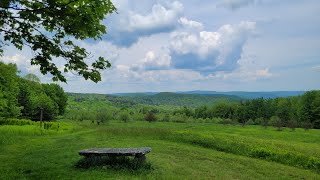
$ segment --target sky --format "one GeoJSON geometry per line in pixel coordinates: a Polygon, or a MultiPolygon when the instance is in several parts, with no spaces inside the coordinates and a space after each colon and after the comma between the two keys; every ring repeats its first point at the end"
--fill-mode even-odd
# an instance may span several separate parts
{"type": "MultiPolygon", "coordinates": [[[[102,72],[102,81],[98,83],[87,81],[74,73],[65,73],[68,83],[59,83],[67,92],[95,93],[144,92],[166,92],[199,90],[222,91],[275,91],[298,90],[320,90],[320,0],[202,0],[113,0],[118,13],[107,16],[102,22],[107,28],[107,34],[99,41],[88,40],[75,42],[90,51],[93,58],[89,59],[88,64],[95,57],[103,56],[111,62],[112,67],[102,72]]],[[[26,48],[20,51],[11,46],[6,46],[4,56],[0,57],[0,61],[16,63],[22,74],[31,73],[35,74],[45,83],[52,83],[50,75],[42,75],[37,66],[30,66],[30,60],[33,54],[26,48]]],[[[55,63],[62,69],[64,59],[56,59],[55,63]]]]}

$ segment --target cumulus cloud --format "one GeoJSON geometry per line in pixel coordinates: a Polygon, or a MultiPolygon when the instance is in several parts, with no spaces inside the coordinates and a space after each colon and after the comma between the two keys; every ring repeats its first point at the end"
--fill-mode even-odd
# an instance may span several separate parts
{"type": "Polygon", "coordinates": [[[20,54],[15,54],[11,56],[9,55],[4,56],[0,57],[0,60],[6,63],[13,63],[19,66],[24,65],[25,65],[28,60],[27,60],[28,58],[27,57],[20,54]]]}
{"type": "Polygon", "coordinates": [[[184,7],[179,1],[172,1],[174,2],[158,3],[153,5],[150,12],[143,14],[137,12],[133,9],[128,8],[128,6],[120,6],[119,9],[120,13],[107,20],[111,22],[106,26],[110,27],[109,34],[105,37],[110,39],[115,44],[128,47],[135,43],[139,38],[143,36],[147,36],[158,33],[167,32],[174,30],[176,26],[178,21],[182,15],[184,7]]]}
{"type": "Polygon", "coordinates": [[[161,70],[170,68],[171,62],[171,56],[165,53],[160,55],[161,54],[157,54],[153,51],[148,51],[143,59],[137,64],[133,65],[131,69],[135,71],[144,70],[148,71],[151,70],[161,70]]]}
{"type": "Polygon", "coordinates": [[[132,67],[125,65],[117,65],[113,72],[117,74],[117,76],[121,76],[120,80],[126,80],[129,82],[150,83],[168,82],[168,81],[172,82],[191,81],[196,80],[203,79],[203,76],[198,72],[190,70],[168,69],[154,70],[140,71],[136,71],[132,69],[132,67]]]}
{"type": "Polygon", "coordinates": [[[143,15],[134,12],[130,12],[129,15],[128,20],[128,24],[124,30],[130,32],[135,31],[146,30],[146,31],[159,28],[162,29],[174,25],[183,9],[183,5],[179,2],[177,1],[172,2],[174,3],[167,4],[167,7],[164,6],[160,4],[155,4],[152,8],[151,14],[143,15]]]}
{"type": "Polygon", "coordinates": [[[231,72],[219,71],[214,73],[207,76],[207,79],[219,79],[223,80],[242,81],[255,81],[259,79],[264,79],[269,78],[273,75],[272,74],[269,70],[269,68],[259,69],[252,69],[254,70],[245,67],[241,67],[231,72]]]}
{"type": "Polygon", "coordinates": [[[229,25],[231,24],[224,25],[214,32],[197,30],[187,31],[184,29],[176,31],[171,34],[170,52],[173,67],[180,69],[192,69],[207,74],[211,72],[222,70],[224,71],[229,70],[229,71],[234,70],[237,66],[237,62],[240,58],[245,44],[248,38],[255,34],[256,22],[244,21],[234,25],[229,25]]]}
{"type": "Polygon", "coordinates": [[[181,17],[178,21],[179,24],[184,28],[198,29],[201,30],[203,29],[203,24],[199,22],[190,20],[185,17],[181,17]]]}
{"type": "Polygon", "coordinates": [[[35,65],[31,65],[30,58],[31,60],[31,56],[26,51],[18,52],[19,53],[13,52],[14,47],[10,47],[9,51],[6,52],[5,55],[0,57],[0,61],[1,61],[5,63],[12,63],[17,65],[19,71],[21,71],[21,74],[24,75],[30,73],[38,75],[42,75],[39,71],[39,66],[35,65]]]}
{"type": "Polygon", "coordinates": [[[41,82],[46,83],[50,83],[52,82],[51,77],[52,79],[52,76],[48,74],[49,75],[44,75],[40,72],[39,68],[41,67],[38,65],[31,65],[30,58],[31,60],[31,53],[28,53],[28,51],[24,50],[20,52],[17,53],[15,48],[13,47],[8,47],[5,52],[4,55],[5,56],[0,56],[0,61],[6,63],[11,63],[16,64],[19,72],[19,75],[23,77],[24,76],[29,73],[34,74],[38,77],[40,78],[41,82]]]}
{"type": "Polygon", "coordinates": [[[217,6],[219,7],[223,7],[233,10],[235,10],[249,5],[254,4],[258,2],[258,0],[221,0],[223,1],[219,2],[217,6]]]}

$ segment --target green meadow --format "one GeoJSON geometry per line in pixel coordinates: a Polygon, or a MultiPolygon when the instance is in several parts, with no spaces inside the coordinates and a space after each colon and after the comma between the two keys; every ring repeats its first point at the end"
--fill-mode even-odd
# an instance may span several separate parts
{"type": "Polygon", "coordinates": [[[272,127],[264,128],[260,126],[254,126],[226,125],[210,123],[136,122],[131,121],[126,123],[117,121],[112,121],[98,125],[87,121],[82,122],[67,120],[61,120],[54,122],[52,128],[40,129],[37,123],[29,125],[6,125],[0,126],[0,162],[0,179],[129,179],[320,179],[320,130],[286,129],[279,131],[272,127]],[[80,166],[84,159],[78,155],[78,151],[84,149],[94,147],[102,148],[109,147],[152,147],[152,152],[147,155],[147,165],[136,168],[124,165],[129,164],[134,160],[130,159],[123,160],[118,167],[108,164],[102,164],[84,167],[80,166]]]}

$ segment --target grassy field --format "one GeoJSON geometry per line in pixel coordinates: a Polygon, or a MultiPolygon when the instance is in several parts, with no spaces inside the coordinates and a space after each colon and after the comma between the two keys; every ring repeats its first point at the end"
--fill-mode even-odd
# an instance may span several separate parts
{"type": "Polygon", "coordinates": [[[68,121],[60,123],[60,130],[41,130],[34,125],[16,126],[0,126],[0,179],[134,179],[320,179],[320,130],[305,131],[301,129],[277,131],[273,128],[264,129],[258,126],[245,126],[247,127],[213,124],[156,123],[138,122],[121,123],[113,122],[97,126],[87,122],[79,123],[68,121]],[[152,147],[152,152],[146,156],[148,165],[136,170],[129,167],[103,165],[90,168],[82,168],[78,166],[83,160],[78,154],[78,150],[94,147],[147,147],[152,147]]]}

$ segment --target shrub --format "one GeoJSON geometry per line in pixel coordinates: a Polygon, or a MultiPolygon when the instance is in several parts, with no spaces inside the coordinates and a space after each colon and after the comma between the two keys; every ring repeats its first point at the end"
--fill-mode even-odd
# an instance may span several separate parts
{"type": "Polygon", "coordinates": [[[207,123],[211,123],[212,121],[212,119],[208,118],[207,117],[204,121],[207,123]]]}
{"type": "Polygon", "coordinates": [[[124,122],[128,122],[130,119],[129,113],[127,111],[124,111],[120,112],[119,116],[119,120],[123,121],[124,122]]]}
{"type": "Polygon", "coordinates": [[[283,126],[283,123],[281,119],[277,116],[272,116],[270,119],[270,124],[275,127],[276,127],[278,131],[281,131],[283,126]]]}
{"type": "Polygon", "coordinates": [[[183,123],[187,122],[188,117],[184,114],[177,114],[173,116],[172,115],[171,120],[173,122],[183,123]]]}
{"type": "Polygon", "coordinates": [[[311,122],[307,121],[303,122],[302,123],[302,127],[306,130],[308,130],[312,128],[313,126],[311,122]]]}
{"type": "Polygon", "coordinates": [[[157,119],[156,115],[152,112],[151,111],[149,112],[145,115],[145,120],[149,122],[155,122],[157,119]]]}
{"type": "Polygon", "coordinates": [[[212,122],[215,123],[222,123],[223,119],[221,118],[212,118],[212,122]]]}
{"type": "Polygon", "coordinates": [[[199,118],[195,121],[199,123],[204,123],[206,121],[202,118],[199,118]]]}
{"type": "Polygon", "coordinates": [[[244,124],[249,125],[254,125],[256,123],[251,119],[250,119],[244,124]]]}
{"type": "Polygon", "coordinates": [[[170,116],[169,114],[165,114],[162,119],[163,122],[170,122],[171,117],[170,116]]]}
{"type": "Polygon", "coordinates": [[[132,115],[133,116],[133,120],[138,121],[144,121],[144,114],[137,112],[132,115]]]}
{"type": "Polygon", "coordinates": [[[289,120],[287,123],[287,127],[291,129],[293,132],[295,129],[298,125],[297,121],[295,120],[289,120]]]}
{"type": "Polygon", "coordinates": [[[320,129],[320,120],[315,120],[313,123],[313,127],[316,129],[320,129]]]}
{"type": "Polygon", "coordinates": [[[230,124],[234,124],[234,122],[230,119],[223,119],[223,121],[221,123],[225,125],[230,124]]]}
{"type": "Polygon", "coordinates": [[[104,109],[101,109],[97,111],[96,115],[96,119],[97,123],[101,122],[102,123],[106,122],[112,119],[112,115],[108,110],[104,109]]]}

